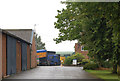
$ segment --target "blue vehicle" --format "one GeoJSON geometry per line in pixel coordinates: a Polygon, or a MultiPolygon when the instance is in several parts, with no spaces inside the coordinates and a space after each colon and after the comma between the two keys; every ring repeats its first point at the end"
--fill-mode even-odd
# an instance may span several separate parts
{"type": "Polygon", "coordinates": [[[54,54],[52,55],[48,55],[47,58],[47,65],[60,65],[60,55],[56,55],[54,54]]]}
{"type": "Polygon", "coordinates": [[[60,65],[60,55],[56,55],[56,52],[54,51],[41,50],[37,50],[37,63],[38,67],[40,65],[60,65]]]}
{"type": "Polygon", "coordinates": [[[47,50],[37,50],[37,65],[47,65],[47,50]]]}

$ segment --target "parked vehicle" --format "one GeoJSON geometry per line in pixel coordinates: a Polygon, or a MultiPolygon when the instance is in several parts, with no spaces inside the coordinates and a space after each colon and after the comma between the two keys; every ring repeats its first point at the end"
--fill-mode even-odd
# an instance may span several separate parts
{"type": "Polygon", "coordinates": [[[60,55],[56,55],[56,52],[52,51],[42,50],[37,50],[37,58],[38,56],[37,61],[38,63],[36,64],[41,65],[60,65],[60,55]]]}
{"type": "Polygon", "coordinates": [[[47,64],[50,65],[60,65],[60,55],[48,55],[47,58],[47,64]]]}
{"type": "Polygon", "coordinates": [[[37,50],[37,56],[38,58],[36,59],[40,60],[36,62],[38,62],[37,65],[47,65],[47,50],[37,50]]]}
{"type": "Polygon", "coordinates": [[[39,65],[45,65],[46,67],[47,63],[47,57],[42,57],[44,58],[39,58],[39,65]]]}

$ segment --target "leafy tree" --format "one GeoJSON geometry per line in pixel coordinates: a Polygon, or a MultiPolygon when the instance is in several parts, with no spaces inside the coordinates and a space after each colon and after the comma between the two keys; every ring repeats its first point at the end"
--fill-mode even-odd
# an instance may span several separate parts
{"type": "Polygon", "coordinates": [[[35,37],[36,42],[36,46],[37,50],[44,49],[45,49],[45,42],[44,44],[41,40],[41,39],[40,35],[39,37],[37,33],[35,37]]]}
{"type": "MultiPolygon", "coordinates": [[[[120,21],[120,3],[114,2],[116,3],[97,3],[99,2],[94,3],[90,3],[68,2],[63,3],[67,5],[66,8],[61,11],[58,10],[58,15],[55,17],[58,19],[57,22],[53,23],[55,24],[55,28],[59,29],[60,32],[58,38],[57,38],[53,40],[57,42],[55,43],[59,43],[62,41],[68,40],[72,41],[73,40],[77,40],[86,46],[88,46],[87,47],[89,51],[89,55],[95,59],[96,59],[99,64],[99,67],[101,67],[102,60],[103,61],[104,61],[108,59],[113,61],[115,65],[113,66],[120,65],[120,48],[119,50],[120,45],[120,38],[119,40],[120,34],[120,26],[119,28],[120,21]]],[[[116,72],[117,68],[114,67],[116,72]]]]}

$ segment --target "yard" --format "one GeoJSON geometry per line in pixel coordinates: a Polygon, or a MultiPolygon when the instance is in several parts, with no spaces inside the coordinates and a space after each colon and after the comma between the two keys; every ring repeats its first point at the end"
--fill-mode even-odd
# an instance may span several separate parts
{"type": "Polygon", "coordinates": [[[111,70],[87,70],[85,71],[94,75],[99,78],[104,79],[106,81],[118,81],[118,75],[116,74],[112,74],[111,70]]]}

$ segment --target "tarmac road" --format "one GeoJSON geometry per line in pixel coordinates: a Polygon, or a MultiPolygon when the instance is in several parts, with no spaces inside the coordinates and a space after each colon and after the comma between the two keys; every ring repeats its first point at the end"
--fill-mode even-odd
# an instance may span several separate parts
{"type": "MultiPolygon", "coordinates": [[[[86,72],[79,67],[65,66],[61,67],[63,66],[37,66],[39,67],[30,70],[24,71],[20,73],[13,75],[12,75],[6,79],[49,79],[49,80],[50,81],[51,78],[52,79],[51,81],[54,79],[54,81],[55,81],[55,79],[59,80],[57,79],[64,79],[62,80],[67,79],[72,79],[70,80],[74,79],[78,80],[79,78],[79,81],[80,81],[80,78],[81,80],[82,81],[83,81],[82,79],[86,79],[85,81],[94,81],[93,79],[99,79],[94,76],[86,72]],[[90,79],[92,80],[89,80],[90,79]]],[[[95,81],[99,81],[100,80],[95,80],[95,81]]],[[[100,81],[102,81],[101,79],[100,81]]]]}

